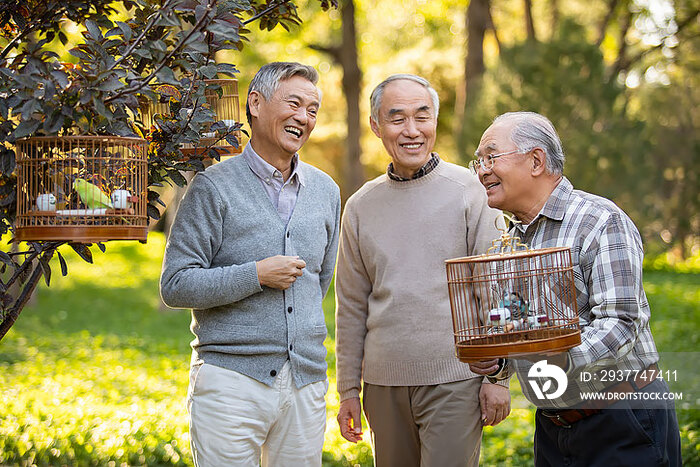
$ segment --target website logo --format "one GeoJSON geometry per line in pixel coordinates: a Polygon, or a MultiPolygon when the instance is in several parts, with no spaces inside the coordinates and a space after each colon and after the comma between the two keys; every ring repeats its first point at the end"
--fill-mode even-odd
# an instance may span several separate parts
{"type": "Polygon", "coordinates": [[[547,399],[554,399],[561,396],[566,390],[568,382],[565,372],[558,366],[548,364],[546,360],[540,360],[532,366],[528,372],[529,383],[538,399],[544,400],[547,399]],[[557,384],[553,388],[553,382],[557,384]]]}

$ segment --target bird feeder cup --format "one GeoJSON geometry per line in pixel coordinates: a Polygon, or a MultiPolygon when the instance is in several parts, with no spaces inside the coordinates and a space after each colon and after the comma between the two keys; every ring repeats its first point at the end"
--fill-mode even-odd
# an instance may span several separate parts
{"type": "Polygon", "coordinates": [[[133,240],[146,241],[148,229],[147,202],[147,168],[146,141],[138,138],[103,136],[67,136],[63,137],[34,137],[17,140],[17,214],[15,228],[15,241],[37,241],[41,240],[70,241],[88,243],[112,240],[133,240]],[[90,191],[81,193],[80,187],[88,187],[90,191]]]}
{"type": "Polygon", "coordinates": [[[456,354],[461,362],[473,362],[481,360],[537,354],[549,354],[567,350],[581,343],[574,283],[571,252],[567,247],[539,249],[513,249],[516,244],[520,247],[526,247],[504,234],[485,255],[451,259],[446,261],[447,282],[452,313],[456,354]]]}
{"type": "MultiPolygon", "coordinates": [[[[217,121],[224,121],[229,127],[240,121],[240,112],[238,88],[238,81],[234,79],[213,79],[204,81],[207,87],[205,91],[206,105],[214,112],[217,121]],[[220,97],[218,89],[222,92],[220,97]]],[[[241,135],[240,130],[233,133],[239,141],[239,147],[231,146],[225,139],[221,139],[213,132],[205,131],[200,138],[199,145],[183,144],[180,150],[187,156],[208,156],[207,147],[215,147],[220,156],[231,156],[242,152],[241,135]]],[[[170,111],[169,102],[156,102],[150,101],[141,108],[144,125],[148,127],[154,124],[154,115],[159,114],[168,115],[170,111]]]]}

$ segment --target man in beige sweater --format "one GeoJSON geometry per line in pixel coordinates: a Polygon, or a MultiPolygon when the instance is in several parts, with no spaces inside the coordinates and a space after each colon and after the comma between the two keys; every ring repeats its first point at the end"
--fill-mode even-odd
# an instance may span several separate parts
{"type": "Polygon", "coordinates": [[[337,388],[341,401],[338,417],[341,435],[355,443],[362,438],[361,405],[369,422],[376,466],[462,466],[478,464],[482,426],[498,424],[510,412],[510,397],[507,385],[492,384],[473,373],[455,357],[452,325],[444,259],[483,253],[499,235],[495,225],[499,212],[488,207],[485,192],[474,175],[465,168],[443,161],[432,150],[435,142],[439,102],[437,94],[426,80],[414,75],[392,75],[376,87],[371,96],[371,129],[382,141],[392,161],[385,174],[367,183],[348,200],[343,217],[336,280],[337,305],[336,328],[337,388]]]}

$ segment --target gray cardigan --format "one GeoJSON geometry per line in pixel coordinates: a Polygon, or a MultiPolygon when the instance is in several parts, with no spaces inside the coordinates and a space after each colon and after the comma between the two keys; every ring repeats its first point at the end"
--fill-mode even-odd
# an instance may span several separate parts
{"type": "Polygon", "coordinates": [[[304,174],[293,213],[287,225],[278,214],[257,178],[242,157],[234,157],[210,167],[195,176],[180,204],[166,247],[160,284],[162,300],[170,307],[192,308],[191,330],[194,334],[192,364],[207,363],[239,372],[270,386],[286,360],[290,360],[295,386],[300,387],[326,378],[325,347],[326,328],[322,307],[322,300],[329,286],[336,261],[340,211],[339,188],[327,174],[301,161],[298,169],[304,174]],[[297,255],[307,263],[302,274],[287,291],[260,286],[254,262],[275,255],[297,255]]]}

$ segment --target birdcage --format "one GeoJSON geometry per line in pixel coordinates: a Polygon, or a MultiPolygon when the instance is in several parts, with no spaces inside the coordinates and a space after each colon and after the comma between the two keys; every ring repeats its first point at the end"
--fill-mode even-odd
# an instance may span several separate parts
{"type": "Polygon", "coordinates": [[[530,250],[517,239],[504,234],[485,255],[446,260],[447,280],[452,313],[457,358],[464,362],[541,353],[552,353],[566,350],[580,344],[580,336],[570,247],[560,247],[530,250]]]}
{"type": "Polygon", "coordinates": [[[34,137],[22,139],[17,142],[17,215],[15,227],[15,239],[21,241],[52,240],[66,240],[86,243],[111,240],[135,240],[146,241],[148,228],[147,205],[147,172],[146,141],[142,139],[110,136],[68,136],[64,137],[34,137]]]}
{"type": "MultiPolygon", "coordinates": [[[[240,121],[240,114],[238,88],[238,83],[236,79],[213,79],[204,81],[207,86],[205,93],[206,105],[214,112],[217,120],[225,122],[229,127],[240,121]],[[221,96],[219,96],[218,88],[221,92],[221,96]]],[[[186,156],[197,155],[208,155],[207,148],[213,146],[221,156],[235,155],[242,151],[242,145],[235,147],[228,143],[225,138],[219,138],[216,133],[205,130],[200,139],[199,145],[183,144],[181,150],[186,156]]],[[[154,116],[157,114],[170,115],[169,101],[157,102],[150,101],[141,107],[144,126],[149,127],[154,124],[154,116]]],[[[241,139],[241,132],[237,131],[233,133],[240,143],[241,139]]]]}

